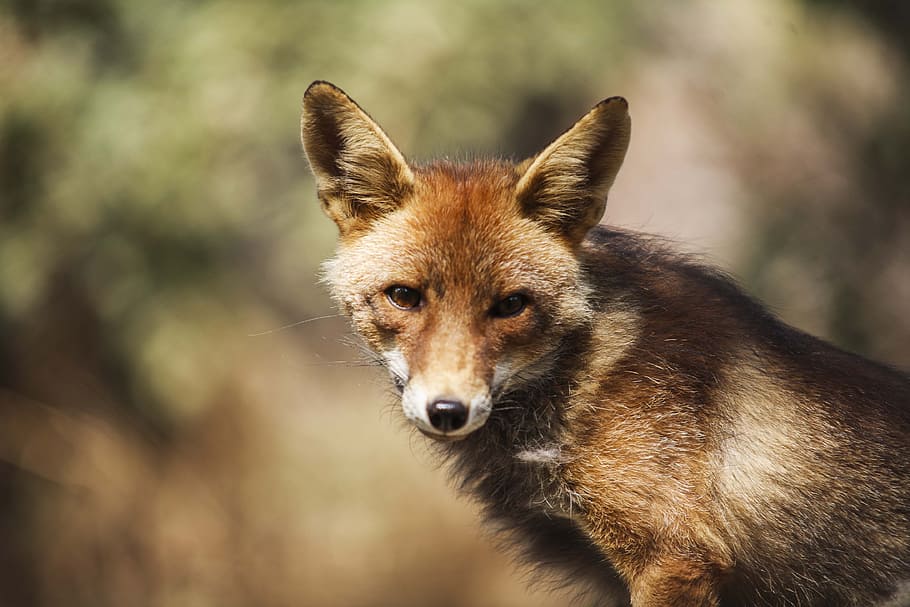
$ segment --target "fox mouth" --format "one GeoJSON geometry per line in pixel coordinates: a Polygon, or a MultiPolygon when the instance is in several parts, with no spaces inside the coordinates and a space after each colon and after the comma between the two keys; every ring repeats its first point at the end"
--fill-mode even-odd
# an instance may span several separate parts
{"type": "Polygon", "coordinates": [[[418,427],[418,430],[425,436],[439,442],[444,443],[461,441],[469,436],[469,434],[451,435],[453,434],[441,434],[425,430],[422,428],[418,427]]]}

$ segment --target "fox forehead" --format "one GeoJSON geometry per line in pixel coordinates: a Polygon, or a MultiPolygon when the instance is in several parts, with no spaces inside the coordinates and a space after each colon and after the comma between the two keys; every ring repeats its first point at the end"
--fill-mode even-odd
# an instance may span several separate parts
{"type": "Polygon", "coordinates": [[[423,167],[415,167],[416,186],[412,195],[395,211],[377,220],[368,232],[353,235],[342,242],[336,259],[328,264],[329,281],[343,300],[353,290],[360,293],[377,291],[394,284],[401,284],[455,297],[459,295],[482,301],[520,291],[548,291],[571,288],[578,280],[578,263],[569,246],[538,223],[524,216],[513,192],[519,175],[515,165],[499,162],[481,162],[468,164],[437,163],[423,167]]]}

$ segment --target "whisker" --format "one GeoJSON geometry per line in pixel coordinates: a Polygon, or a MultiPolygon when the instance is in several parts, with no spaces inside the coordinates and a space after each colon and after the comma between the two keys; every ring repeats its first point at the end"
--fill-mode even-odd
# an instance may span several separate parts
{"type": "Polygon", "coordinates": [[[337,313],[302,320],[279,327],[256,333],[247,334],[247,337],[258,337],[272,334],[289,329],[316,321],[340,317],[344,315],[337,313]]]}
{"type": "Polygon", "coordinates": [[[309,367],[319,367],[323,366],[327,367],[336,366],[342,366],[352,368],[374,366],[370,364],[360,362],[343,360],[335,360],[333,361],[323,361],[312,363],[304,363],[296,366],[309,367]]]}

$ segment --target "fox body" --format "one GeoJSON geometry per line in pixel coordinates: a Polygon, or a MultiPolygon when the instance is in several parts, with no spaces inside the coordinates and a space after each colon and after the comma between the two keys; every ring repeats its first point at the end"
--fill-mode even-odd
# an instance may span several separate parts
{"type": "Polygon", "coordinates": [[[659,606],[776,605],[868,605],[891,597],[910,574],[910,376],[853,355],[783,324],[721,274],[673,252],[656,239],[599,226],[608,193],[628,146],[631,125],[624,99],[605,99],[536,157],[517,165],[503,162],[409,164],[377,124],[340,89],[317,81],[304,96],[302,138],[324,209],[341,231],[338,252],[324,267],[332,294],[400,389],[405,417],[438,444],[464,488],[480,501],[489,520],[519,545],[527,559],[553,568],[605,605],[659,606]]]}

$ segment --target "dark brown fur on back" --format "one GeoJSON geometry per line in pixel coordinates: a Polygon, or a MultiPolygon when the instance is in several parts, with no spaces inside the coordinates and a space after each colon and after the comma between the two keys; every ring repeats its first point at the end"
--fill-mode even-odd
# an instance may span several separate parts
{"type": "MultiPolygon", "coordinates": [[[[781,323],[725,276],[672,253],[658,240],[598,227],[587,236],[584,261],[589,280],[596,285],[598,313],[635,308],[642,313],[642,325],[633,345],[594,390],[595,399],[563,407],[596,370],[585,368],[592,340],[589,329],[567,337],[556,376],[542,389],[503,395],[502,403],[523,403],[525,407],[495,409],[485,429],[460,442],[444,446],[465,486],[483,501],[488,516],[523,546],[528,561],[555,566],[588,583],[598,596],[611,596],[621,605],[629,600],[600,546],[628,543],[628,559],[644,561],[665,542],[677,543],[670,552],[703,553],[704,566],[719,578],[721,605],[869,605],[894,593],[896,580],[906,579],[910,560],[910,469],[906,454],[910,432],[910,379],[906,374],[852,355],[781,323]],[[738,375],[762,378],[768,389],[794,395],[785,404],[794,423],[791,475],[783,474],[763,489],[767,511],[752,510],[742,496],[724,496],[718,483],[718,454],[734,437],[723,392],[738,375]],[[548,513],[540,504],[561,494],[574,495],[573,509],[599,511],[601,545],[569,518],[548,513]],[[714,503],[661,504],[671,485],[690,485],[690,495],[709,496],[714,503]],[[671,531],[684,537],[660,537],[646,510],[680,511],[671,531]],[[525,452],[535,449],[557,449],[556,458],[530,462],[525,452]],[[831,435],[814,434],[812,424],[821,421],[831,435]],[[619,537],[636,528],[635,542],[619,537]],[[814,422],[801,422],[803,412],[814,422]]],[[[763,406],[757,393],[754,406],[763,406]]]]}

